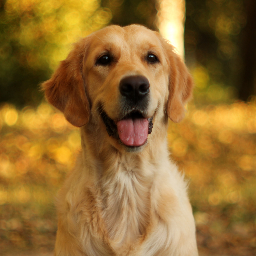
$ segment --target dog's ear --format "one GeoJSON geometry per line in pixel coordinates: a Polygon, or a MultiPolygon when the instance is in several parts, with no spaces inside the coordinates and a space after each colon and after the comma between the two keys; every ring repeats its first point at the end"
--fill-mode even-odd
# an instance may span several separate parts
{"type": "Polygon", "coordinates": [[[85,52],[89,41],[86,37],[74,45],[74,49],[70,52],[67,58],[61,62],[59,66],[50,79],[42,84],[42,88],[45,92],[45,96],[49,103],[50,103],[58,109],[63,112],[66,118],[69,122],[75,126],[80,127],[84,125],[89,121],[90,113],[89,101],[88,101],[85,90],[85,84],[83,76],[83,64],[85,56],[85,52]]]}
{"type": "Polygon", "coordinates": [[[191,97],[193,89],[193,81],[191,76],[186,66],[179,56],[174,52],[174,48],[170,43],[164,42],[167,55],[167,60],[169,64],[169,96],[167,104],[167,112],[168,116],[171,120],[175,122],[179,122],[183,119],[186,112],[184,106],[191,97]]]}

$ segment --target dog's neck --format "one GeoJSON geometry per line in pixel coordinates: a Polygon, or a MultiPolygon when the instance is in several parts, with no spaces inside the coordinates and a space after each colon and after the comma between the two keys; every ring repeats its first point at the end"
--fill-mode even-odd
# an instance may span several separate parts
{"type": "Polygon", "coordinates": [[[84,162],[88,165],[95,166],[98,172],[98,178],[100,179],[105,176],[118,174],[116,170],[122,169],[125,173],[139,173],[146,176],[151,176],[150,172],[144,173],[140,173],[151,168],[142,168],[142,165],[152,165],[156,168],[158,164],[161,164],[161,159],[165,159],[168,158],[166,147],[167,147],[167,142],[166,138],[168,125],[167,122],[158,127],[155,127],[153,133],[149,135],[147,144],[140,149],[132,152],[121,146],[117,147],[109,142],[109,136],[97,131],[97,127],[93,126],[81,127],[82,145],[82,151],[84,162]]]}
{"type": "MultiPolygon", "coordinates": [[[[108,220],[105,225],[110,238],[113,242],[113,246],[119,247],[125,244],[133,243],[145,234],[150,222],[151,200],[152,187],[159,170],[161,170],[160,166],[168,156],[166,148],[167,146],[165,135],[166,131],[162,131],[162,136],[156,135],[161,138],[156,142],[152,140],[155,138],[150,138],[147,145],[139,152],[128,153],[117,149],[102,139],[94,140],[99,145],[91,147],[91,140],[87,129],[82,127],[82,148],[86,164],[91,166],[93,170],[90,174],[95,185],[98,189],[99,200],[101,203],[103,219],[108,220]],[[158,143],[157,152],[155,151],[156,147],[156,143],[158,143]]],[[[87,171],[91,169],[87,166],[86,168],[87,171]]]]}

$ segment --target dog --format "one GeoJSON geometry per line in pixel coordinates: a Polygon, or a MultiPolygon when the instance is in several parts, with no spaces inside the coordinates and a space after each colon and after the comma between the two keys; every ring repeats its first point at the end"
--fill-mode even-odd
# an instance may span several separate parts
{"type": "Polygon", "coordinates": [[[46,99],[64,114],[65,118],[76,127],[81,127],[81,151],[75,168],[69,175],[57,197],[58,228],[55,249],[55,256],[154,256],[198,256],[195,233],[195,223],[187,194],[187,183],[175,164],[169,158],[167,139],[168,118],[174,122],[180,122],[185,114],[184,106],[191,97],[193,88],[193,81],[185,65],[175,51],[173,46],[166,41],[156,32],[139,25],[131,25],[124,27],[112,25],[91,34],[76,43],[66,59],[62,61],[50,79],[42,84],[46,99]]]}

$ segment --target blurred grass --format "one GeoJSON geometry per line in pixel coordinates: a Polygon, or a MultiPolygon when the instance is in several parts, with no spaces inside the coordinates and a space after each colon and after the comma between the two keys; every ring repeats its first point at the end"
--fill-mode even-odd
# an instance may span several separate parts
{"type": "MultiPolygon", "coordinates": [[[[172,157],[186,174],[190,182],[189,192],[194,211],[197,227],[197,236],[200,252],[205,255],[255,255],[256,251],[256,135],[256,102],[247,104],[238,103],[200,108],[191,105],[186,119],[180,124],[171,123],[169,127],[168,139],[172,157]]],[[[67,172],[73,167],[80,144],[79,129],[75,128],[68,124],[62,115],[46,103],[42,103],[38,108],[27,107],[20,111],[10,104],[3,105],[0,109],[0,251],[5,254],[26,251],[48,252],[53,249],[57,224],[54,206],[54,197],[58,189],[62,184],[67,172]]]]}

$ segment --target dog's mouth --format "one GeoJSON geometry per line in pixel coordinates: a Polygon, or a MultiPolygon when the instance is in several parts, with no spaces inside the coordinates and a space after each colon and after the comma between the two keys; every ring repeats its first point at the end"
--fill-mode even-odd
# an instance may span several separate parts
{"type": "Polygon", "coordinates": [[[138,110],[134,110],[130,112],[121,119],[116,122],[110,118],[108,116],[101,106],[100,111],[101,117],[106,127],[108,134],[114,138],[118,139],[121,143],[128,147],[139,147],[143,145],[147,142],[148,134],[151,134],[153,127],[153,117],[147,119],[142,112],[138,110]]]}

